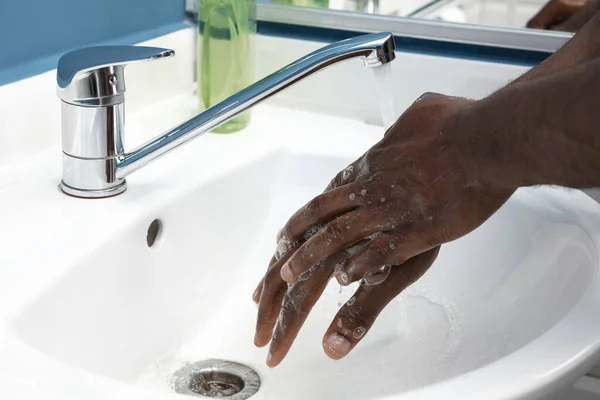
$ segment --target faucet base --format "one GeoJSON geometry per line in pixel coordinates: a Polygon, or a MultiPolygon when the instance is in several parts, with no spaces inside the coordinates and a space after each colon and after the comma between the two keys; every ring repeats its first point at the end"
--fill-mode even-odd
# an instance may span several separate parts
{"type": "Polygon", "coordinates": [[[61,181],[60,187],[63,192],[68,195],[79,198],[103,198],[112,197],[116,196],[125,192],[127,188],[127,183],[125,179],[117,186],[106,189],[98,190],[83,190],[71,187],[63,182],[65,181],[61,181]]]}

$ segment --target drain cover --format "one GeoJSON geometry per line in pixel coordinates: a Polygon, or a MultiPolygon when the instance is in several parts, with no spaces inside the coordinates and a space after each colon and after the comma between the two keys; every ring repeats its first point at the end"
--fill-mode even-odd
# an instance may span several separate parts
{"type": "Polygon", "coordinates": [[[188,363],[174,373],[171,383],[173,389],[176,393],[207,397],[227,398],[231,400],[243,400],[247,399],[259,391],[260,383],[260,379],[257,373],[248,367],[238,363],[222,360],[212,359],[192,363],[188,363]]]}

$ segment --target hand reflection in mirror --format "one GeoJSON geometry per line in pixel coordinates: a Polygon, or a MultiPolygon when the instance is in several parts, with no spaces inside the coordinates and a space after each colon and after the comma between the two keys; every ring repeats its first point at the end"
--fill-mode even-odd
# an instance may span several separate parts
{"type": "Polygon", "coordinates": [[[600,0],[550,0],[533,18],[528,21],[527,28],[568,32],[577,32],[600,8],[600,0]]]}

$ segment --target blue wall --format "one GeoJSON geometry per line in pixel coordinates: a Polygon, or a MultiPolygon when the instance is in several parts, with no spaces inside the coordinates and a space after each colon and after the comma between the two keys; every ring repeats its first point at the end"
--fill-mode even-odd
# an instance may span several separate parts
{"type": "Polygon", "coordinates": [[[101,44],[132,44],[180,29],[184,23],[184,0],[0,0],[0,85],[56,68],[57,59],[65,52],[81,46],[101,44]]]}

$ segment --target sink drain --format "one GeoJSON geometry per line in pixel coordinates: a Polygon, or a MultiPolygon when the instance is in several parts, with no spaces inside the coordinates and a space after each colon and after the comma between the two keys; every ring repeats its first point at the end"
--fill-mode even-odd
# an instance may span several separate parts
{"type": "Polygon", "coordinates": [[[260,383],[260,379],[257,373],[251,369],[241,364],[222,360],[212,359],[192,363],[188,363],[174,373],[171,383],[173,389],[176,393],[207,397],[227,398],[231,400],[243,400],[247,399],[259,391],[260,383]]]}

